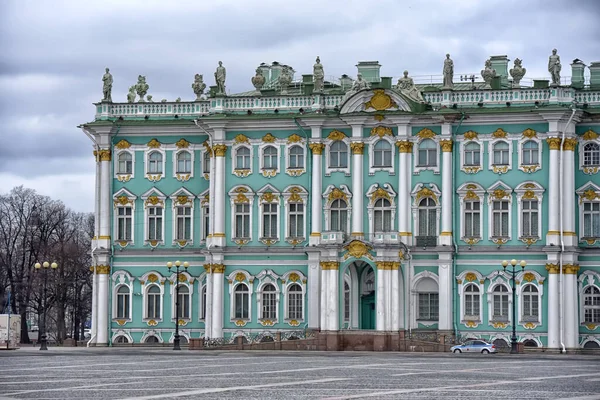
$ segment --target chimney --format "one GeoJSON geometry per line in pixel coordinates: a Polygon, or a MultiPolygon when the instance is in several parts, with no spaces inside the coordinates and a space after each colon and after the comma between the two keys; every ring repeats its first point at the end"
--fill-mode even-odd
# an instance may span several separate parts
{"type": "Polygon", "coordinates": [[[345,90],[351,88],[353,82],[351,77],[347,76],[349,75],[343,74],[340,79],[340,84],[342,89],[345,90]]]}
{"type": "Polygon", "coordinates": [[[357,65],[358,72],[362,75],[363,79],[371,83],[380,82],[380,71],[381,65],[376,61],[360,61],[357,65]]]}
{"type": "Polygon", "coordinates": [[[499,55],[497,56],[491,56],[490,58],[493,70],[494,68],[498,77],[500,75],[500,80],[501,88],[506,88],[510,87],[508,79],[508,64],[509,60],[506,55],[499,55]]]}
{"type": "Polygon", "coordinates": [[[275,83],[278,79],[283,68],[282,67],[277,61],[274,61],[271,66],[270,69],[271,73],[270,74],[270,81],[275,83]]]}
{"type": "Polygon", "coordinates": [[[575,59],[571,65],[572,70],[571,83],[571,87],[577,89],[583,89],[585,81],[584,77],[584,73],[585,65],[580,59],[575,59]]]}
{"type": "Polygon", "coordinates": [[[590,88],[593,89],[600,89],[600,61],[594,61],[596,62],[591,62],[590,67],[589,65],[590,75],[590,88]]]}
{"type": "Polygon", "coordinates": [[[269,82],[270,78],[270,67],[265,63],[261,63],[258,68],[259,69],[260,69],[265,79],[265,82],[269,82]]]}

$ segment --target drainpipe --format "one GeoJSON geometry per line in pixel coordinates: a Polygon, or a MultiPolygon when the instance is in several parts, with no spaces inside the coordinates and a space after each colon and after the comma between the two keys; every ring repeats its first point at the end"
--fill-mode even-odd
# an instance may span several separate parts
{"type": "MultiPolygon", "coordinates": [[[[562,211],[559,220],[559,227],[561,248],[559,262],[559,280],[560,278],[559,287],[560,288],[559,299],[560,303],[559,308],[560,344],[562,349],[560,353],[566,353],[564,342],[564,290],[563,267],[563,255],[565,248],[563,234],[563,217],[562,211]]],[[[561,138],[559,157],[559,210],[562,210],[563,198],[564,195],[563,190],[564,172],[563,153],[563,144],[565,140],[566,130],[569,125],[572,121],[576,112],[576,108],[572,104],[572,113],[563,130],[561,138]]]]}
{"type": "MultiPolygon", "coordinates": [[[[311,204],[312,167],[312,154],[309,154],[309,138],[306,132],[298,122],[296,117],[294,117],[293,120],[296,125],[300,130],[306,140],[306,151],[307,157],[305,157],[305,161],[307,166],[306,170],[308,175],[308,180],[307,211],[311,204]]],[[[312,227],[309,228],[311,229],[307,229],[307,239],[312,231],[312,227]]],[[[309,241],[307,240],[304,246],[305,247],[309,246],[309,241]]],[[[313,195],[319,195],[318,193],[313,195]]]]}

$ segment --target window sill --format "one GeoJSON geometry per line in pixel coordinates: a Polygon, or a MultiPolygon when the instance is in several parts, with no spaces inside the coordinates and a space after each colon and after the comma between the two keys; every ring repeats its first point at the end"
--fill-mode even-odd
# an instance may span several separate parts
{"type": "Polygon", "coordinates": [[[249,169],[234,169],[233,172],[233,174],[239,177],[245,177],[251,174],[251,170],[249,169]]]}
{"type": "Polygon", "coordinates": [[[260,241],[261,242],[267,246],[270,246],[274,244],[279,241],[279,238],[277,237],[263,237],[259,238],[260,241]]]}

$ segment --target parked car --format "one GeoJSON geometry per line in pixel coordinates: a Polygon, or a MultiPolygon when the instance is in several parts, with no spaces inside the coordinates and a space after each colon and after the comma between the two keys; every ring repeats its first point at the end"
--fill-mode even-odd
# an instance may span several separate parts
{"type": "Polygon", "coordinates": [[[496,345],[489,343],[482,340],[472,340],[462,344],[451,347],[450,351],[454,353],[481,353],[486,354],[493,353],[497,353],[496,345]]]}

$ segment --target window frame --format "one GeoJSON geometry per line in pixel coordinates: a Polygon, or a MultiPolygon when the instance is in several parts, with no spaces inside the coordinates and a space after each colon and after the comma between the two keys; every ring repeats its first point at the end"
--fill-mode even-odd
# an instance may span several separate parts
{"type": "Polygon", "coordinates": [[[249,186],[245,185],[238,185],[229,190],[230,206],[230,224],[231,240],[239,245],[243,245],[253,240],[253,220],[254,214],[253,205],[254,207],[255,194],[249,186]],[[248,205],[248,237],[237,237],[237,218],[238,214],[237,207],[239,205],[248,205]]]}
{"type": "Polygon", "coordinates": [[[475,174],[482,171],[484,163],[484,142],[481,141],[476,133],[472,131],[469,131],[470,133],[463,135],[463,140],[460,141],[460,170],[465,173],[470,174],[475,174]],[[479,146],[479,165],[471,165],[467,164],[466,153],[466,147],[472,144],[479,146]],[[466,135],[469,137],[464,137],[466,135]]]}
{"type": "Polygon", "coordinates": [[[173,177],[180,181],[184,182],[194,177],[195,167],[195,151],[191,149],[184,148],[173,151],[173,177]],[[189,172],[184,172],[179,170],[179,156],[186,153],[189,155],[189,160],[185,160],[189,163],[189,172]]]}
{"type": "Polygon", "coordinates": [[[519,146],[518,157],[518,161],[519,165],[518,169],[524,172],[529,173],[534,173],[542,168],[543,152],[543,142],[539,139],[537,135],[533,136],[522,136],[519,141],[518,146],[519,146]],[[536,152],[537,162],[538,163],[526,164],[524,158],[524,146],[528,143],[535,143],[538,149],[530,151],[530,153],[536,152]]]}
{"type": "Polygon", "coordinates": [[[333,185],[328,185],[322,195],[324,207],[324,211],[323,215],[324,219],[324,232],[341,232],[345,235],[349,235],[351,228],[352,202],[352,194],[347,185],[341,184],[339,188],[333,185]],[[343,200],[346,204],[346,231],[334,230],[332,226],[332,206],[336,200],[343,200]]]}
{"type": "Polygon", "coordinates": [[[114,167],[115,175],[114,175],[116,179],[122,182],[128,182],[130,179],[135,177],[135,151],[130,149],[123,149],[116,152],[115,156],[114,167]],[[120,157],[123,155],[128,155],[132,158],[127,162],[131,163],[131,172],[122,172],[120,168],[120,164],[121,162],[120,157]]]}
{"type": "Polygon", "coordinates": [[[280,158],[281,152],[280,145],[275,142],[271,143],[270,142],[266,143],[262,143],[259,147],[259,167],[261,174],[265,177],[273,177],[277,175],[280,171],[280,158]],[[274,152],[274,154],[266,154],[267,151],[271,151],[271,148],[274,152]]]}
{"type": "Polygon", "coordinates": [[[412,309],[411,324],[413,328],[417,328],[421,325],[430,327],[439,324],[439,295],[440,291],[439,287],[439,277],[431,271],[423,271],[414,276],[411,289],[411,297],[412,309]],[[434,294],[434,293],[438,295],[438,301],[437,320],[431,319],[420,319],[419,300],[419,294],[434,294]],[[424,287],[420,287],[425,281],[430,280],[436,285],[437,292],[432,291],[432,288],[424,287]]]}
{"type": "Polygon", "coordinates": [[[285,217],[284,220],[284,232],[286,236],[285,238],[286,242],[294,246],[307,240],[307,216],[309,211],[308,208],[308,192],[302,185],[290,185],[285,188],[282,193],[285,217]],[[291,225],[291,204],[303,204],[304,210],[304,214],[302,226],[302,230],[303,236],[295,237],[289,236],[291,225]]]}
{"type": "Polygon", "coordinates": [[[487,189],[488,217],[488,240],[500,245],[505,244],[512,239],[512,224],[513,202],[513,190],[500,182],[498,182],[487,189]],[[494,217],[498,214],[502,215],[505,211],[507,219],[506,235],[494,235],[495,231],[494,217]],[[494,210],[494,205],[497,201],[501,206],[505,201],[507,204],[507,209],[494,210]]]}
{"type": "Polygon", "coordinates": [[[247,177],[253,173],[254,147],[249,141],[245,141],[233,145],[231,153],[231,162],[232,174],[241,177],[247,177]],[[244,157],[244,164],[247,160],[248,164],[248,168],[240,168],[238,162],[238,157],[244,157]],[[248,150],[248,155],[239,155],[238,153],[243,150],[248,150]]]}
{"type": "Polygon", "coordinates": [[[193,306],[193,301],[194,287],[193,283],[194,279],[189,273],[180,269],[180,281],[177,283],[177,275],[174,271],[168,279],[170,284],[169,292],[170,296],[170,311],[171,309],[170,321],[175,323],[178,319],[188,322],[192,321],[192,316],[194,311],[193,306]],[[180,297],[182,296],[181,287],[185,287],[188,289],[186,305],[189,313],[187,317],[176,318],[176,286],[180,286],[180,297]],[[183,276],[185,280],[181,280],[183,276]]]}
{"type": "Polygon", "coordinates": [[[502,138],[494,138],[488,142],[488,168],[492,171],[497,174],[502,174],[512,170],[513,166],[513,140],[507,137],[502,138]],[[505,150],[507,153],[507,164],[501,163],[498,164],[495,162],[496,146],[500,144],[505,144],[509,147],[505,150]]]}
{"type": "Polygon", "coordinates": [[[122,248],[135,243],[135,226],[136,203],[137,197],[127,190],[123,188],[113,195],[113,226],[112,231],[113,233],[112,242],[118,244],[122,248]],[[120,238],[119,233],[119,208],[130,208],[131,213],[130,218],[130,223],[131,235],[130,239],[120,238]]]}
{"type": "Polygon", "coordinates": [[[488,310],[488,320],[490,325],[495,326],[493,325],[507,326],[512,324],[512,289],[508,278],[502,272],[496,279],[492,281],[488,287],[486,294],[487,294],[488,310]],[[495,315],[496,305],[496,297],[500,296],[500,301],[501,313],[506,311],[506,318],[497,318],[504,315],[495,315]],[[506,289],[506,291],[497,291],[495,290],[500,287],[506,289]],[[504,306],[504,300],[506,300],[506,309],[504,306]],[[506,295],[506,299],[502,298],[506,295]]]}
{"type": "Polygon", "coordinates": [[[195,214],[194,210],[195,206],[195,196],[190,192],[185,189],[181,189],[170,196],[171,202],[171,212],[172,224],[171,229],[172,243],[180,247],[184,247],[194,243],[194,226],[195,214]],[[190,232],[189,239],[185,238],[179,238],[178,231],[180,216],[178,213],[179,208],[189,210],[189,226],[190,232]]]}
{"type": "Polygon", "coordinates": [[[541,232],[543,232],[542,220],[543,210],[543,194],[545,190],[539,183],[532,181],[527,181],[520,184],[515,190],[517,198],[518,214],[517,213],[518,227],[518,236],[520,240],[529,245],[536,242],[541,239],[541,232]],[[524,219],[523,217],[525,212],[524,205],[525,201],[537,201],[537,235],[524,235],[524,219]]]}
{"type": "Polygon", "coordinates": [[[164,289],[161,284],[153,283],[149,283],[144,286],[144,291],[143,293],[144,301],[143,318],[145,322],[152,320],[159,322],[163,321],[164,317],[164,308],[163,304],[164,298],[164,289]],[[157,287],[158,293],[153,293],[151,297],[157,297],[159,298],[154,300],[154,307],[156,307],[156,301],[158,301],[159,310],[158,311],[158,318],[156,315],[156,308],[153,315],[150,315],[150,290],[157,287]]]}
{"type": "Polygon", "coordinates": [[[305,321],[306,317],[306,310],[307,306],[306,301],[307,290],[306,286],[307,280],[306,276],[298,270],[291,270],[282,275],[281,280],[282,284],[281,289],[281,293],[283,297],[284,303],[283,305],[284,309],[283,321],[284,321],[293,327],[297,326],[305,321]],[[301,288],[300,297],[302,306],[300,318],[294,318],[295,316],[291,315],[290,310],[291,303],[290,298],[290,289],[293,285],[297,285],[301,288]]]}
{"type": "Polygon", "coordinates": [[[335,130],[330,133],[328,137],[325,141],[325,150],[324,148],[325,159],[324,168],[325,172],[325,176],[330,176],[334,172],[343,172],[346,176],[350,176],[350,170],[352,155],[350,144],[350,138],[343,133],[335,130]],[[331,159],[332,147],[338,142],[341,144],[345,145],[346,150],[345,151],[346,156],[345,159],[345,166],[331,166],[331,159]]]}
{"type": "MultiPolygon", "coordinates": [[[[587,230],[586,215],[591,215],[591,233],[594,234],[594,215],[598,215],[594,208],[600,209],[600,186],[599,186],[589,181],[575,191],[578,197],[579,229],[579,242],[586,242],[590,246],[600,242],[600,230],[596,236],[586,236],[587,230]],[[590,205],[591,210],[588,213],[585,206],[590,205]]],[[[596,218],[600,221],[600,215],[596,218]]],[[[599,227],[595,229],[600,229],[599,227]]]]}
{"type": "Polygon", "coordinates": [[[457,276],[457,283],[460,302],[460,313],[461,323],[466,325],[468,327],[475,328],[483,322],[484,293],[485,295],[484,286],[485,278],[480,272],[473,270],[467,270],[457,276]],[[474,296],[467,293],[476,293],[474,292],[467,292],[467,289],[471,286],[476,287],[478,299],[472,299],[477,300],[478,314],[467,314],[467,296],[474,296]]]}
{"type": "Polygon", "coordinates": [[[377,135],[366,140],[369,158],[368,166],[369,170],[368,172],[371,177],[377,172],[387,172],[390,176],[394,176],[396,172],[395,168],[396,164],[396,153],[395,148],[396,144],[392,135],[386,135],[381,137],[377,135]],[[389,151],[390,165],[378,165],[375,163],[377,152],[388,153],[389,151]],[[386,150],[379,150],[375,147],[381,143],[385,143],[390,147],[386,150]]]}
{"type": "Polygon", "coordinates": [[[430,169],[439,168],[439,143],[432,138],[422,138],[418,143],[416,147],[416,160],[415,158],[416,167],[423,169],[430,169]],[[422,152],[425,152],[426,158],[426,162],[424,165],[421,161],[421,156],[422,152]],[[422,148],[425,144],[429,145],[430,142],[432,147],[422,148]]]}

